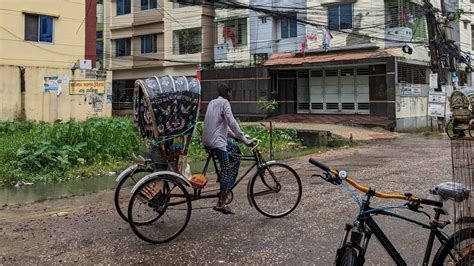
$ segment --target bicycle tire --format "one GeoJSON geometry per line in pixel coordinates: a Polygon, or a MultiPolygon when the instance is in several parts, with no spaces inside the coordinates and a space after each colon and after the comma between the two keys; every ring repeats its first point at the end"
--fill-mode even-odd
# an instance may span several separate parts
{"type": "Polygon", "coordinates": [[[449,120],[445,127],[445,131],[447,135],[450,139],[453,139],[455,135],[454,130],[455,130],[454,127],[454,123],[452,119],[450,120],[449,120]]]}
{"type": "Polygon", "coordinates": [[[174,239],[182,233],[186,227],[190,219],[191,213],[191,200],[188,192],[181,182],[175,178],[166,176],[157,176],[147,181],[138,187],[134,192],[131,198],[128,208],[128,220],[133,232],[141,239],[152,244],[159,244],[168,242],[174,239]],[[138,221],[138,206],[134,203],[141,204],[148,211],[157,216],[144,221],[138,221]],[[163,221],[167,218],[171,217],[168,213],[171,211],[176,214],[184,210],[184,219],[181,224],[174,221],[170,222],[163,221]],[[163,182],[162,191],[154,191],[151,196],[148,188],[155,182],[163,182]],[[164,227],[177,227],[169,234],[160,234],[164,227]],[[144,194],[150,195],[147,201],[143,203],[143,198],[144,194]],[[172,195],[182,200],[173,202],[172,195]],[[184,206],[183,210],[169,206],[184,206]],[[154,238],[155,234],[159,235],[154,238]],[[180,190],[175,192],[175,189],[180,190]],[[159,208],[162,210],[157,210],[159,208]]]}
{"type": "Polygon", "coordinates": [[[256,210],[265,216],[272,218],[278,218],[286,216],[295,210],[301,200],[302,190],[302,186],[300,178],[294,169],[287,165],[282,163],[270,163],[265,166],[255,174],[249,184],[249,196],[252,204],[256,210]],[[296,187],[293,191],[288,193],[294,198],[291,202],[289,207],[281,211],[272,211],[264,204],[263,196],[268,195],[273,195],[276,199],[269,198],[268,205],[273,205],[282,198],[285,198],[280,193],[283,187],[280,182],[274,182],[276,173],[280,174],[282,171],[286,171],[288,175],[287,179],[294,180],[296,187]],[[265,188],[266,187],[269,191],[258,191],[257,186],[265,188]],[[281,186],[273,188],[269,183],[277,184],[281,186]],[[277,172],[278,167],[281,171],[277,172]]]}
{"type": "Polygon", "coordinates": [[[463,253],[459,260],[455,265],[474,265],[474,228],[465,228],[456,232],[448,238],[448,243],[441,246],[438,250],[433,260],[433,265],[445,265],[445,262],[448,257],[452,249],[460,245],[463,241],[470,240],[469,245],[462,248],[463,253]]]}
{"type": "Polygon", "coordinates": [[[351,266],[358,265],[357,260],[357,252],[353,247],[349,246],[348,245],[345,249],[344,253],[340,259],[336,264],[338,266],[351,266]]]}
{"type": "Polygon", "coordinates": [[[133,176],[144,173],[151,173],[154,171],[150,169],[137,169],[126,176],[120,180],[116,188],[115,187],[114,198],[114,202],[116,210],[120,217],[127,222],[128,222],[128,215],[127,217],[129,199],[122,202],[123,194],[125,189],[124,184],[131,179],[133,180],[132,186],[133,186],[137,183],[139,179],[135,180],[134,181],[133,176]]]}

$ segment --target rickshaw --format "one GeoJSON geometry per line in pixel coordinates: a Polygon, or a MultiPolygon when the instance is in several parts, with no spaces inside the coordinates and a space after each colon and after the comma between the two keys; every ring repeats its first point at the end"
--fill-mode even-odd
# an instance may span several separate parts
{"type": "MultiPolygon", "coordinates": [[[[193,201],[218,197],[218,189],[208,189],[209,177],[208,170],[212,163],[216,173],[216,182],[220,182],[220,175],[218,161],[211,149],[203,147],[208,155],[203,170],[197,174],[191,174],[187,162],[188,149],[197,122],[200,99],[200,82],[194,78],[166,76],[136,81],[134,93],[134,105],[136,125],[144,138],[152,145],[158,147],[168,164],[168,171],[155,171],[153,160],[145,159],[123,171],[117,178],[118,185],[116,189],[115,202],[116,208],[121,217],[128,221],[134,233],[143,240],[155,244],[171,241],[183,232],[190,219],[193,201]],[[129,198],[126,212],[122,201],[124,195],[129,198]],[[129,194],[123,193],[131,188],[125,185],[130,180],[133,186],[129,194]]],[[[250,205],[263,215],[273,218],[283,217],[291,213],[300,202],[302,191],[301,181],[295,170],[285,164],[274,161],[265,161],[257,146],[251,149],[251,155],[238,155],[242,161],[253,161],[252,165],[243,175],[238,178],[232,190],[247,176],[251,176],[247,185],[247,197],[250,205]]],[[[233,200],[233,193],[229,193],[227,204],[233,200]]]]}
{"type": "Polygon", "coordinates": [[[467,136],[472,137],[474,136],[473,128],[474,124],[473,116],[474,92],[474,88],[464,88],[453,92],[451,96],[450,103],[452,114],[451,118],[446,125],[445,131],[450,139],[463,137],[467,136]]]}

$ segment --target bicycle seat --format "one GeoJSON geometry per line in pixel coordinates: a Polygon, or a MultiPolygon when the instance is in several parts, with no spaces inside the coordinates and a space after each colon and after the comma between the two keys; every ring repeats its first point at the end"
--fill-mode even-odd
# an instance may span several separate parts
{"type": "Polygon", "coordinates": [[[470,189],[465,186],[464,184],[451,182],[443,182],[436,186],[432,189],[430,189],[430,193],[435,195],[439,195],[443,200],[447,200],[449,199],[453,200],[457,202],[460,202],[470,197],[470,189]]]}
{"type": "Polygon", "coordinates": [[[206,153],[211,154],[213,154],[212,148],[207,146],[203,146],[203,147],[206,152],[206,153]]]}

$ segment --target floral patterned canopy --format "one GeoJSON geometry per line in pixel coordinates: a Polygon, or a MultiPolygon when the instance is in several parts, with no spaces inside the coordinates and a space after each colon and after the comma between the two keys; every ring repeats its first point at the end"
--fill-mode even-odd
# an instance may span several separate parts
{"type": "Polygon", "coordinates": [[[196,78],[180,76],[176,77],[168,75],[161,77],[154,77],[143,80],[137,80],[135,84],[134,99],[135,123],[143,137],[151,140],[153,144],[159,146],[163,156],[170,162],[178,163],[179,155],[186,155],[193,131],[197,121],[198,115],[201,89],[199,81],[196,78]]]}

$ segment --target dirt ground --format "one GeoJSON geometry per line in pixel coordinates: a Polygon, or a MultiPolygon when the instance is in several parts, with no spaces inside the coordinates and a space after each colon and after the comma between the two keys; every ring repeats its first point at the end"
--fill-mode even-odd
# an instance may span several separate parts
{"type": "MultiPolygon", "coordinates": [[[[351,222],[357,213],[357,205],[345,190],[310,176],[318,172],[308,161],[310,155],[285,161],[299,173],[303,183],[303,198],[297,209],[287,217],[279,219],[266,218],[250,207],[246,198],[246,186],[240,186],[235,192],[235,198],[232,205],[237,215],[226,216],[207,209],[193,211],[188,227],[178,238],[167,244],[153,245],[144,242],[135,236],[128,225],[115,213],[112,191],[16,206],[4,206],[0,211],[0,264],[49,264],[53,263],[114,264],[144,263],[149,264],[213,264],[224,263],[269,264],[273,263],[331,265],[342,236],[345,223],[351,222]]],[[[420,196],[426,196],[429,188],[441,182],[451,180],[451,167],[450,146],[447,138],[427,138],[417,135],[401,134],[393,139],[372,140],[369,145],[311,155],[336,168],[348,170],[349,175],[378,190],[390,192],[410,192],[420,196]]],[[[428,235],[427,230],[393,219],[375,218],[410,265],[421,264],[428,235]]],[[[394,264],[374,237],[367,255],[368,264],[394,264]]],[[[193,202],[193,207],[213,206],[215,199],[193,202]]],[[[401,201],[376,200],[373,205],[402,205],[401,201]]],[[[427,220],[424,216],[414,215],[421,220],[427,220]]],[[[401,212],[412,215],[409,211],[401,212]]]]}
{"type": "MultiPolygon", "coordinates": [[[[276,128],[284,129],[291,128],[301,130],[311,130],[328,131],[335,135],[348,139],[352,136],[353,141],[367,141],[379,139],[387,139],[395,137],[399,134],[395,132],[391,132],[379,127],[372,128],[358,127],[343,125],[323,123],[312,123],[290,122],[276,122],[272,125],[276,128]]],[[[243,123],[248,125],[255,124],[261,124],[267,127],[270,125],[267,123],[261,123],[256,122],[252,123],[243,123]]]]}

